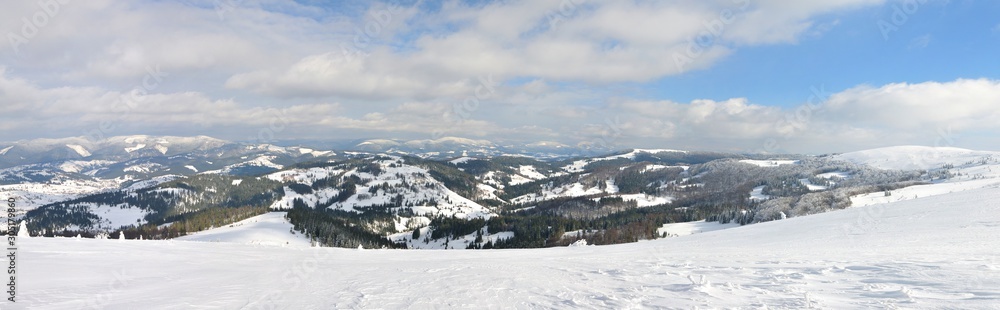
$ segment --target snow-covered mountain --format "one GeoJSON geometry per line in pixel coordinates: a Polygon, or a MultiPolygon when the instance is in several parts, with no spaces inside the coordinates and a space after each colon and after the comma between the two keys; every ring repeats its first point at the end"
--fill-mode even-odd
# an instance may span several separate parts
{"type": "Polygon", "coordinates": [[[283,147],[267,144],[239,143],[217,139],[205,136],[189,137],[155,136],[136,135],[112,137],[100,140],[93,140],[81,137],[58,139],[36,139],[4,144],[0,142],[0,169],[29,164],[34,164],[73,161],[94,161],[126,163],[130,161],[145,160],[152,158],[163,160],[198,157],[206,160],[211,167],[213,159],[241,158],[251,154],[272,153],[272,155],[285,155],[291,157],[309,156],[318,157],[336,155],[332,152],[294,146],[283,147]]]}
{"type": "Polygon", "coordinates": [[[972,165],[1000,159],[1000,152],[979,151],[950,147],[900,146],[867,150],[842,154],[833,156],[834,159],[864,164],[882,169],[913,170],[924,170],[940,168],[947,166],[972,165]]]}
{"type": "MultiPolygon", "coordinates": [[[[229,145],[170,157],[137,158],[122,162],[91,160],[40,164],[7,169],[7,174],[27,178],[58,170],[54,180],[90,177],[106,187],[85,183],[66,193],[66,186],[54,188],[64,192],[34,199],[43,207],[25,216],[33,232],[52,234],[112,232],[124,230],[131,235],[164,236],[181,235],[234,222],[270,211],[286,211],[294,230],[321,244],[351,247],[358,246],[430,248],[539,247],[570,244],[584,238],[595,244],[623,243],[672,235],[664,224],[693,221],[747,224],[759,223],[878,203],[902,201],[953,192],[1000,186],[1000,158],[991,153],[949,149],[939,150],[905,147],[828,156],[730,154],[662,149],[638,149],[604,155],[553,161],[521,156],[477,156],[459,154],[439,160],[417,156],[350,152],[318,152],[312,149],[263,145],[229,145]],[[918,166],[935,168],[913,170],[907,163],[927,153],[937,154],[937,163],[918,166]],[[232,215],[228,208],[249,207],[232,215]],[[471,241],[465,246],[455,246],[454,240],[471,241]],[[107,171],[123,171],[124,177],[107,171]]],[[[42,186],[18,184],[8,190],[37,190],[42,186]]]]}
{"type": "MultiPolygon", "coordinates": [[[[382,308],[454,305],[459,308],[504,306],[610,308],[646,307],[755,308],[990,308],[1000,295],[1000,261],[996,252],[1000,205],[1000,156],[996,153],[947,148],[897,147],[826,156],[729,154],[661,149],[637,149],[603,155],[555,160],[497,153],[486,157],[461,151],[427,157],[430,142],[415,154],[317,151],[313,148],[231,143],[168,156],[169,149],[136,157],[156,139],[136,140],[116,155],[79,144],[69,149],[83,158],[17,165],[0,170],[5,183],[0,190],[18,198],[28,232],[36,234],[130,239],[21,238],[23,275],[20,298],[31,306],[60,309],[136,307],[150,303],[260,308],[347,307],[382,308]],[[512,251],[426,251],[362,250],[356,248],[456,249],[559,248],[512,251]],[[101,284],[110,281],[125,281],[110,287],[115,298],[81,300],[68,293],[102,295],[101,284]],[[350,294],[319,294],[300,288],[307,283],[350,294]],[[183,287],[160,279],[178,274],[191,276],[183,287]],[[83,276],[77,264],[97,267],[83,276]],[[150,297],[149,291],[169,292],[150,297]]],[[[408,144],[382,141],[397,148],[408,144]]]]}
{"type": "MultiPolygon", "coordinates": [[[[17,215],[45,205],[76,199],[90,195],[119,190],[133,190],[150,187],[179,178],[204,173],[220,173],[230,175],[258,174],[276,171],[296,163],[340,157],[338,153],[301,147],[282,147],[266,144],[248,144],[229,142],[208,137],[179,137],[125,136],[92,141],[83,138],[43,139],[16,142],[7,146],[0,145],[0,192],[18,199],[17,215]]],[[[127,224],[137,222],[133,217],[127,224]]],[[[3,228],[7,223],[0,223],[3,228]]]]}
{"type": "Polygon", "coordinates": [[[860,195],[851,198],[853,206],[862,206],[916,199],[924,197],[941,195],[975,189],[1000,187],[1000,152],[976,151],[958,148],[940,147],[903,146],[876,149],[843,154],[834,156],[835,159],[856,162],[882,169],[917,170],[925,171],[931,180],[924,184],[883,192],[860,195]]]}
{"type": "MultiPolygon", "coordinates": [[[[426,224],[431,220],[427,217],[441,216],[463,218],[488,218],[496,213],[471,199],[478,199],[474,187],[452,186],[456,190],[462,191],[464,196],[456,192],[434,177],[430,170],[435,168],[420,165],[397,156],[387,155],[368,158],[357,158],[344,163],[333,163],[283,171],[267,175],[268,179],[289,184],[285,186],[285,195],[279,200],[272,204],[271,209],[292,208],[296,200],[314,208],[321,206],[332,210],[355,211],[386,206],[397,213],[410,215],[412,217],[400,217],[397,221],[405,223],[416,221],[426,224]]],[[[398,231],[405,231],[406,224],[399,224],[398,231]]]]}
{"type": "Polygon", "coordinates": [[[344,146],[346,149],[369,152],[408,155],[426,158],[439,159],[460,156],[487,157],[504,156],[530,156],[535,158],[554,159],[562,159],[575,156],[607,154],[615,149],[594,147],[585,145],[573,146],[551,141],[526,143],[507,143],[478,139],[472,139],[456,137],[443,137],[435,139],[406,140],[392,139],[373,139],[361,141],[353,145],[344,146]]]}
{"type": "Polygon", "coordinates": [[[171,156],[217,148],[232,143],[204,136],[192,137],[153,136],[137,135],[135,136],[120,136],[97,140],[80,137],[57,139],[36,139],[4,144],[0,143],[0,148],[7,151],[0,153],[0,167],[64,160],[121,160],[155,156],[171,156]]]}

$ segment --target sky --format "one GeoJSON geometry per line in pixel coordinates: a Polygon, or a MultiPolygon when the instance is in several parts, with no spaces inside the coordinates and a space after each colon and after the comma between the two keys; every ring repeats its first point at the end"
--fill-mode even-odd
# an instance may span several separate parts
{"type": "Polygon", "coordinates": [[[191,0],[179,1],[43,0],[9,2],[0,13],[0,77],[0,141],[83,136],[92,139],[125,135],[206,135],[229,140],[267,142],[292,139],[434,139],[450,136],[506,142],[552,142],[575,146],[633,147],[746,152],[823,154],[897,145],[949,146],[1000,152],[1000,1],[872,0],[797,1],[793,0],[612,1],[579,0],[483,1],[355,1],[191,0]]]}

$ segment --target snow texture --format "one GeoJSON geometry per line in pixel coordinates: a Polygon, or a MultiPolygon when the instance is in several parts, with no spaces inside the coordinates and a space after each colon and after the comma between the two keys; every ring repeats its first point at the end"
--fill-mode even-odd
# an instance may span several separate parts
{"type": "Polygon", "coordinates": [[[1000,158],[1000,152],[976,151],[958,148],[946,147],[902,146],[896,146],[842,154],[832,157],[835,159],[867,165],[882,169],[909,170],[923,170],[941,167],[947,165],[956,165],[991,157],[1000,158]]]}
{"type": "Polygon", "coordinates": [[[67,144],[66,146],[74,151],[79,155],[83,157],[88,157],[92,155],[86,148],[80,145],[71,144],[67,144]]]}
{"type": "Polygon", "coordinates": [[[688,153],[685,151],[666,149],[635,149],[630,152],[623,154],[604,157],[579,160],[572,163],[562,168],[564,171],[572,173],[577,172],[582,172],[588,164],[598,161],[620,159],[635,159],[637,154],[644,153],[652,154],[663,153],[688,153]]]}
{"type": "Polygon", "coordinates": [[[442,251],[370,250],[252,246],[241,244],[174,241],[101,240],[66,238],[34,238],[19,240],[18,304],[27,308],[64,309],[103,308],[114,309],[220,308],[229,309],[446,308],[550,308],[623,309],[627,308],[878,309],[994,309],[1000,301],[1000,217],[1000,188],[975,190],[891,204],[856,208],[674,238],[619,245],[519,250],[442,251]]]}
{"type": "Polygon", "coordinates": [[[215,228],[178,238],[177,240],[209,242],[217,242],[262,245],[298,247],[310,247],[310,240],[298,232],[292,232],[292,225],[284,217],[286,212],[271,212],[222,227],[215,228]]]}
{"type": "Polygon", "coordinates": [[[775,159],[771,159],[767,160],[740,160],[740,162],[755,165],[759,167],[777,167],[781,165],[791,165],[798,164],[799,161],[795,160],[775,159]]]}

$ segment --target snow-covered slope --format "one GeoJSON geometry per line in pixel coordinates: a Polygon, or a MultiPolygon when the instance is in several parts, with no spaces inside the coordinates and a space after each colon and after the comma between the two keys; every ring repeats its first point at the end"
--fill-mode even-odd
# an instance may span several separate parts
{"type": "MultiPolygon", "coordinates": [[[[465,249],[470,243],[474,243],[477,237],[477,233],[472,233],[467,235],[435,239],[430,239],[429,236],[431,229],[430,227],[420,228],[422,237],[416,239],[412,238],[412,232],[405,232],[390,235],[388,238],[394,242],[400,243],[405,243],[409,249],[432,250],[457,249],[465,249]]],[[[485,227],[479,231],[482,241],[479,243],[496,242],[500,240],[514,237],[514,232],[489,233],[485,227]]]]}
{"type": "Polygon", "coordinates": [[[883,169],[912,170],[923,170],[937,168],[947,165],[960,165],[990,157],[1000,158],[1000,152],[976,151],[958,148],[948,147],[902,146],[895,146],[841,154],[833,156],[834,159],[863,164],[883,169]]]}
{"type": "Polygon", "coordinates": [[[219,308],[265,309],[402,308],[622,308],[885,309],[995,309],[1000,297],[1000,189],[982,189],[906,202],[845,210],[675,238],[613,246],[520,250],[467,251],[463,252],[262,247],[237,244],[174,241],[89,240],[35,238],[19,239],[18,304],[28,308],[77,309],[90,307],[114,309],[219,308]]]}
{"type": "Polygon", "coordinates": [[[705,220],[700,221],[664,224],[661,228],[657,229],[657,234],[668,237],[677,237],[719,230],[740,227],[739,223],[734,223],[722,224],[718,222],[707,222],[705,220]]]}
{"type": "Polygon", "coordinates": [[[686,151],[666,149],[633,149],[632,151],[622,154],[603,157],[593,158],[578,160],[564,167],[563,170],[570,172],[582,172],[587,165],[594,162],[606,160],[625,159],[635,159],[637,155],[642,154],[676,153],[687,153],[686,151]]]}
{"type": "Polygon", "coordinates": [[[871,193],[852,197],[852,206],[863,206],[901,201],[976,189],[1000,187],[1000,152],[975,151],[957,148],[941,147],[901,146],[861,151],[834,156],[834,159],[869,165],[881,169],[916,170],[927,170],[942,176],[932,180],[931,184],[913,186],[891,191],[871,193]]]}
{"type": "Polygon", "coordinates": [[[284,217],[286,212],[270,212],[222,227],[212,229],[177,238],[177,240],[192,241],[233,243],[259,245],[270,245],[300,247],[307,247],[311,245],[309,239],[299,233],[292,231],[292,225],[284,217]]]}
{"type": "Polygon", "coordinates": [[[800,161],[795,160],[779,159],[771,159],[767,160],[740,160],[740,162],[754,165],[760,167],[776,167],[782,165],[787,165],[796,164],[800,161]]]}
{"type": "MultiPolygon", "coordinates": [[[[22,184],[0,185],[0,196],[7,197],[13,197],[18,201],[17,206],[18,214],[31,210],[44,205],[56,202],[69,200],[90,194],[112,189],[116,188],[119,184],[112,182],[77,182],[73,181],[62,184],[34,184],[30,183],[22,184]]],[[[0,228],[6,227],[6,222],[0,223],[0,228]]]]}
{"type": "Polygon", "coordinates": [[[288,187],[284,188],[285,196],[270,207],[274,209],[290,208],[297,198],[312,207],[328,202],[328,208],[354,212],[367,207],[389,205],[397,205],[401,208],[409,208],[416,217],[431,216],[455,216],[459,218],[488,218],[496,214],[493,211],[449,189],[440,181],[433,178],[427,169],[417,166],[406,164],[402,157],[386,156],[381,159],[372,159],[371,164],[378,169],[377,173],[373,171],[363,172],[355,168],[348,170],[344,165],[335,165],[321,168],[299,169],[277,172],[266,176],[270,179],[278,181],[292,181],[306,185],[325,178],[343,179],[352,177],[362,181],[355,185],[357,191],[342,201],[334,201],[342,189],[331,187],[318,188],[307,193],[299,193],[288,187]]]}

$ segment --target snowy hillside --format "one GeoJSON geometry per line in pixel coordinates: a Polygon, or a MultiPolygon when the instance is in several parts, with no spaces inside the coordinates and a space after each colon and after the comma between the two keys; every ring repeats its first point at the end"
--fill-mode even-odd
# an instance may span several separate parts
{"type": "Polygon", "coordinates": [[[331,209],[355,212],[367,208],[392,205],[396,208],[408,208],[415,216],[455,216],[461,218],[487,218],[495,214],[489,209],[449,189],[440,181],[433,178],[427,169],[405,163],[402,158],[394,156],[381,156],[369,160],[365,166],[359,167],[342,164],[331,164],[325,167],[290,170],[269,174],[268,178],[277,181],[289,181],[304,185],[311,185],[321,181],[328,183],[343,180],[359,180],[347,185],[355,187],[349,190],[333,187],[319,187],[303,192],[286,186],[284,197],[272,205],[272,209],[291,208],[295,200],[299,200],[310,206],[324,206],[331,209]]]}
{"type": "Polygon", "coordinates": [[[285,212],[272,212],[253,217],[225,226],[199,232],[178,238],[175,240],[210,242],[218,242],[257,245],[269,245],[299,247],[307,247],[311,245],[309,239],[298,233],[291,232],[292,225],[284,218],[285,212]]]}
{"type": "Polygon", "coordinates": [[[0,152],[0,168],[25,164],[40,163],[61,160],[92,159],[119,160],[152,156],[175,155],[218,148],[233,143],[204,136],[189,137],[157,136],[136,135],[111,137],[104,139],[95,139],[91,137],[77,137],[58,139],[39,139],[22,141],[0,146],[4,152],[0,152]]]}
{"type": "Polygon", "coordinates": [[[679,153],[684,154],[689,153],[685,151],[665,149],[635,149],[622,154],[603,157],[592,158],[579,160],[573,162],[569,165],[563,167],[563,170],[570,172],[583,172],[585,167],[589,164],[596,162],[619,159],[624,159],[635,160],[639,156],[643,155],[650,156],[663,153],[679,153]]]}
{"type": "Polygon", "coordinates": [[[412,140],[370,139],[348,145],[341,145],[342,149],[379,153],[414,156],[424,158],[442,159],[460,156],[486,157],[503,156],[530,156],[536,158],[561,159],[582,154],[604,154],[615,150],[607,148],[590,148],[578,146],[571,146],[555,142],[511,143],[502,144],[486,140],[444,136],[434,139],[412,140]]]}
{"type": "MultiPolygon", "coordinates": [[[[169,157],[163,161],[125,163],[125,170],[183,171],[185,175],[166,175],[134,180],[123,177],[114,179],[122,188],[84,196],[51,196],[50,203],[23,216],[32,232],[67,236],[124,230],[132,237],[170,238],[236,222],[270,211],[286,211],[295,231],[325,245],[349,247],[470,248],[521,248],[562,246],[584,236],[566,236],[567,231],[594,231],[587,243],[604,245],[654,239],[684,233],[664,230],[663,224],[697,221],[730,224],[752,224],[886,202],[895,202],[961,191],[1000,186],[1000,156],[971,157],[964,151],[938,168],[915,171],[872,168],[866,162],[899,167],[910,158],[902,155],[909,148],[853,155],[854,163],[827,156],[772,155],[768,156],[638,149],[600,157],[555,161],[513,156],[488,157],[453,156],[439,161],[410,156],[344,152],[342,157],[311,157],[314,150],[261,144],[218,149],[237,162],[191,155],[169,157]],[[182,221],[186,226],[171,226],[182,221]]],[[[30,177],[55,171],[72,178],[90,178],[89,172],[122,165],[96,161],[65,161],[34,173],[30,177]]],[[[693,223],[692,231],[705,231],[693,223]]],[[[20,166],[4,171],[22,171],[20,166]]],[[[21,207],[31,205],[25,198],[21,207]]]]}
{"type": "Polygon", "coordinates": [[[519,250],[465,251],[461,252],[262,247],[223,243],[42,238],[20,239],[18,304],[30,308],[62,309],[101,308],[231,308],[254,309],[407,308],[635,308],[876,309],[991,309],[1000,303],[1000,252],[1000,212],[1000,189],[982,189],[893,204],[856,208],[668,239],[612,246],[519,250]]]}
{"type": "Polygon", "coordinates": [[[956,148],[904,146],[898,147],[883,148],[838,155],[834,158],[868,165],[882,169],[915,170],[927,170],[937,177],[928,184],[913,186],[890,191],[865,194],[852,197],[852,206],[863,206],[901,201],[977,189],[1000,187],[1000,152],[975,151],[956,148]]]}
{"type": "Polygon", "coordinates": [[[883,169],[912,170],[924,170],[938,168],[948,165],[961,165],[978,161],[984,158],[1000,158],[1000,152],[976,151],[958,148],[946,147],[900,146],[867,150],[836,155],[833,159],[863,164],[883,169]]]}

